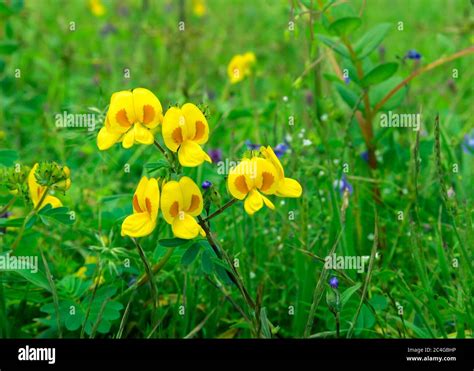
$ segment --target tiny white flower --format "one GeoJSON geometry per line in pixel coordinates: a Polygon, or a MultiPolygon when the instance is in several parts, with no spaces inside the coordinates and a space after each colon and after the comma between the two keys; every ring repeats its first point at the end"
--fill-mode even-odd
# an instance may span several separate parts
{"type": "Polygon", "coordinates": [[[328,114],[324,113],[326,114],[323,114],[320,118],[321,122],[322,120],[323,122],[328,120],[328,114]]]}
{"type": "Polygon", "coordinates": [[[308,146],[312,145],[312,141],[308,139],[304,139],[303,142],[303,146],[308,146]]]}

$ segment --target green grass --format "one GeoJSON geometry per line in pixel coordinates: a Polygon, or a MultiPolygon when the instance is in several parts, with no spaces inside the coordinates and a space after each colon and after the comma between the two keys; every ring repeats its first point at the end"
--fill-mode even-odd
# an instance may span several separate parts
{"type": "MultiPolygon", "coordinates": [[[[0,142],[2,166],[18,163],[30,166],[39,161],[54,161],[71,167],[72,188],[60,200],[77,215],[74,225],[37,223],[25,232],[15,254],[40,256],[40,249],[45,253],[59,299],[59,308],[55,308],[49,282],[40,257],[40,276],[0,271],[0,337],[58,337],[56,309],[66,321],[71,304],[89,314],[88,323],[60,323],[63,337],[220,337],[275,337],[336,337],[336,321],[326,302],[329,276],[339,277],[339,293],[360,284],[340,309],[340,336],[377,338],[472,337],[474,325],[473,276],[473,196],[474,154],[461,151],[462,138],[473,128],[472,91],[472,53],[442,65],[413,79],[395,112],[423,114],[420,135],[410,129],[380,128],[380,112],[372,117],[378,167],[372,170],[360,155],[368,149],[356,118],[327,75],[335,73],[329,50],[316,36],[327,32],[317,14],[311,31],[309,12],[295,18],[296,30],[288,31],[292,3],[295,16],[306,10],[302,6],[320,1],[208,0],[204,18],[193,14],[191,1],[164,1],[105,1],[106,15],[93,17],[86,1],[26,1],[22,9],[7,16],[3,4],[14,7],[17,1],[0,1],[0,45],[17,44],[17,50],[0,52],[0,142]],[[149,284],[124,293],[130,280],[146,272],[132,240],[120,236],[121,221],[131,212],[131,197],[147,163],[164,158],[154,146],[135,146],[126,151],[119,145],[101,153],[95,144],[101,121],[92,133],[83,128],[60,129],[55,127],[55,114],[65,111],[74,113],[105,112],[112,92],[139,87],[149,88],[161,101],[164,108],[189,101],[207,108],[211,134],[205,150],[221,148],[224,159],[237,160],[246,152],[245,141],[274,146],[291,136],[290,151],[281,158],[287,176],[299,180],[304,189],[301,199],[273,199],[277,210],[263,209],[249,218],[240,201],[213,219],[211,225],[216,240],[232,261],[238,259],[238,272],[257,307],[257,312],[248,305],[235,285],[226,284],[218,275],[203,271],[201,254],[187,267],[180,262],[188,246],[177,246],[171,258],[155,277],[159,305],[155,311],[149,284]],[[378,253],[369,272],[323,270],[323,260],[333,248],[338,255],[369,256],[375,245],[378,253]],[[229,85],[226,68],[233,55],[253,50],[257,59],[254,75],[238,84],[229,85]],[[341,178],[345,162],[353,192],[345,202],[333,182],[341,178]],[[100,265],[90,264],[86,281],[74,275],[89,254],[98,257],[100,265]],[[92,278],[102,272],[106,282],[94,292],[92,278]],[[182,10],[185,14],[185,32],[177,29],[182,10]],[[101,29],[110,24],[116,31],[103,37],[101,29]],[[375,203],[374,188],[379,189],[381,201],[375,203]],[[456,195],[449,199],[445,193],[452,187],[456,195]],[[435,116],[439,115],[440,131],[435,130],[435,116]],[[4,150],[15,150],[12,162],[4,150]],[[21,70],[21,78],[15,78],[16,68],[21,70]],[[123,78],[128,67],[131,78],[123,78]],[[322,55],[321,62],[309,68],[322,55]],[[295,125],[287,124],[291,115],[295,125]]],[[[397,75],[404,79],[417,68],[413,60],[400,60],[410,48],[422,53],[421,66],[472,46],[473,9],[468,2],[432,0],[383,2],[348,1],[358,14],[362,8],[361,27],[348,36],[352,44],[375,25],[388,22],[393,26],[383,42],[386,62],[399,62],[397,75]],[[403,21],[403,32],[395,29],[403,21]]],[[[157,230],[139,241],[152,265],[157,263],[168,251],[157,242],[173,235],[161,216],[157,230]]],[[[198,183],[208,179],[216,186],[224,203],[230,199],[223,176],[217,173],[217,165],[205,164],[198,168],[185,168],[183,172],[198,183]]],[[[19,231],[12,228],[0,236],[0,252],[8,252],[19,231]]],[[[32,208],[18,199],[10,209],[13,218],[26,216],[32,208]]],[[[364,61],[364,72],[381,61],[377,49],[364,61]]],[[[339,67],[353,70],[352,62],[333,53],[339,67]]],[[[12,197],[2,186],[0,205],[5,206],[12,197]]]]}

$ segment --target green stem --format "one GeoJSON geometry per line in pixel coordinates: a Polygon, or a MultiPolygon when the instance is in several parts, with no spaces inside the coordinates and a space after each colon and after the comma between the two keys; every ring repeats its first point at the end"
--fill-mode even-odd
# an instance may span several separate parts
{"type": "Polygon", "coordinates": [[[229,201],[220,208],[205,218],[204,221],[207,222],[216,216],[217,216],[223,212],[225,210],[231,206],[239,200],[234,198],[229,201]]]}

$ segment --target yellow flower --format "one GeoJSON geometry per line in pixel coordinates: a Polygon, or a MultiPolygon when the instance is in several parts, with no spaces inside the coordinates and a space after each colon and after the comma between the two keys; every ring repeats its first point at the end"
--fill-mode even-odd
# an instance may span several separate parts
{"type": "Polygon", "coordinates": [[[164,184],[162,188],[161,201],[161,207],[164,218],[168,224],[172,225],[172,231],[176,237],[186,239],[191,239],[196,237],[199,233],[204,236],[204,232],[194,217],[198,216],[202,212],[203,206],[203,198],[200,190],[193,180],[185,176],[178,181],[170,181],[164,184]]]}
{"type": "Polygon", "coordinates": [[[244,206],[246,212],[251,215],[262,208],[264,204],[271,209],[274,209],[274,204],[262,194],[270,195],[275,193],[278,185],[278,173],[274,166],[268,161],[259,157],[254,157],[250,159],[245,158],[234,168],[230,171],[227,183],[230,192],[232,196],[240,200],[245,199],[244,206]]]}
{"type": "Polygon", "coordinates": [[[155,229],[158,212],[160,195],[157,179],[152,178],[142,177],[133,196],[133,214],[126,217],[122,224],[121,236],[140,237],[148,235],[155,229]]]}
{"type": "Polygon", "coordinates": [[[301,196],[302,192],[302,188],[298,181],[290,178],[285,178],[284,170],[278,158],[275,154],[273,150],[270,146],[265,147],[261,146],[260,150],[264,157],[273,164],[278,173],[278,183],[275,195],[281,197],[287,197],[296,198],[301,196]]]}
{"type": "Polygon", "coordinates": [[[102,0],[89,0],[89,7],[91,11],[95,16],[99,17],[105,14],[106,11],[104,6],[101,1],[102,0]]]}
{"type": "Polygon", "coordinates": [[[163,119],[162,133],[165,144],[171,151],[178,152],[179,161],[183,167],[194,167],[200,165],[205,161],[212,162],[207,153],[203,151],[200,145],[207,142],[209,134],[209,127],[205,117],[198,107],[190,103],[186,103],[181,108],[173,107],[167,111],[163,119]]]}
{"type": "Polygon", "coordinates": [[[242,81],[245,77],[251,74],[251,68],[255,63],[256,59],[255,54],[251,52],[248,52],[242,55],[239,54],[234,56],[231,60],[227,68],[227,73],[230,80],[232,84],[242,81]]]}
{"type": "Polygon", "coordinates": [[[44,195],[47,189],[47,187],[39,185],[36,180],[35,172],[38,167],[38,163],[36,163],[30,171],[28,178],[28,184],[30,196],[31,199],[35,208],[40,209],[49,204],[54,208],[63,206],[62,205],[61,201],[56,197],[49,195],[44,195]],[[41,201],[41,205],[37,205],[40,203],[41,201]]]}
{"type": "Polygon", "coordinates": [[[83,266],[78,269],[78,270],[74,275],[82,279],[86,279],[87,277],[86,278],[87,267],[85,266],[83,266]]]}
{"type": "Polygon", "coordinates": [[[103,275],[98,276],[100,277],[95,277],[94,281],[94,285],[99,286],[100,286],[105,283],[105,279],[103,275]]]}
{"type": "Polygon", "coordinates": [[[100,150],[106,150],[116,143],[121,141],[124,148],[131,148],[133,144],[138,143],[149,145],[154,143],[154,137],[151,130],[157,127],[161,122],[163,117],[161,104],[157,97],[149,90],[142,88],[137,88],[130,91],[121,91],[113,94],[111,98],[109,108],[106,116],[105,125],[99,132],[97,139],[97,145],[100,150]]]}
{"type": "Polygon", "coordinates": [[[245,199],[244,206],[246,212],[251,215],[262,208],[264,204],[269,208],[274,209],[274,204],[264,195],[275,195],[281,197],[300,197],[302,193],[302,187],[296,180],[285,177],[284,170],[280,162],[270,146],[266,147],[261,147],[260,151],[263,157],[244,158],[238,165],[229,172],[229,176],[227,182],[229,190],[232,196],[240,200],[245,199]]]}
{"type": "Polygon", "coordinates": [[[193,12],[196,16],[201,17],[205,15],[207,11],[205,1],[203,0],[192,0],[192,2],[193,12]]]}

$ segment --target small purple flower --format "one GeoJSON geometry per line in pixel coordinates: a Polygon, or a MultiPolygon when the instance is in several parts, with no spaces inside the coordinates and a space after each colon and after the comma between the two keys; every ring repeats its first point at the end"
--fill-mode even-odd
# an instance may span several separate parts
{"type": "Polygon", "coordinates": [[[406,59],[419,60],[421,59],[422,55],[415,50],[410,50],[406,53],[405,57],[406,59]]]}
{"type": "Polygon", "coordinates": [[[473,129],[470,133],[465,135],[461,146],[462,146],[463,151],[467,154],[474,154],[474,131],[473,129]]]}
{"type": "Polygon", "coordinates": [[[117,31],[116,27],[112,24],[110,23],[106,23],[102,28],[100,31],[100,33],[102,37],[106,37],[107,35],[116,33],[117,31]]]}
{"type": "Polygon", "coordinates": [[[213,184],[209,181],[207,180],[203,182],[201,186],[204,190],[205,190],[209,189],[212,185],[213,184]]]}
{"type": "Polygon", "coordinates": [[[360,155],[363,160],[368,163],[369,159],[369,156],[368,151],[365,151],[360,154],[360,155]]]}
{"type": "Polygon", "coordinates": [[[259,150],[261,146],[260,144],[255,144],[250,141],[251,140],[247,140],[245,141],[245,145],[246,145],[248,150],[259,150]]]}
{"type": "Polygon", "coordinates": [[[349,77],[344,77],[344,81],[347,86],[350,82],[351,81],[349,77]]]}
{"type": "Polygon", "coordinates": [[[350,195],[353,193],[353,187],[348,181],[345,175],[343,174],[340,180],[336,180],[334,183],[334,186],[337,190],[338,188],[341,195],[342,196],[346,190],[348,191],[350,195]]]}
{"type": "Polygon", "coordinates": [[[306,90],[305,93],[305,100],[308,105],[313,105],[314,101],[314,97],[313,93],[309,90],[306,90]]]}
{"type": "Polygon", "coordinates": [[[338,277],[332,276],[334,277],[331,277],[329,281],[329,285],[334,289],[337,289],[339,284],[339,282],[337,278],[338,277]]]}
{"type": "Polygon", "coordinates": [[[280,143],[276,145],[274,149],[274,152],[277,157],[280,158],[287,152],[288,148],[289,148],[287,144],[283,143],[280,143]]]}
{"type": "Polygon", "coordinates": [[[220,149],[210,149],[208,153],[211,158],[211,159],[213,163],[217,163],[221,161],[222,161],[222,150],[220,149]]]}

